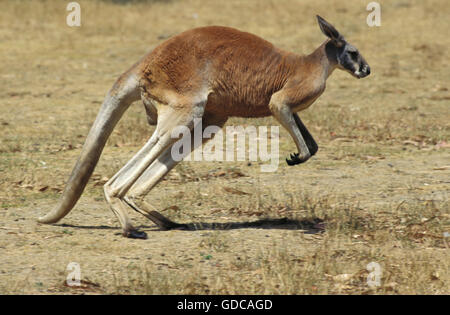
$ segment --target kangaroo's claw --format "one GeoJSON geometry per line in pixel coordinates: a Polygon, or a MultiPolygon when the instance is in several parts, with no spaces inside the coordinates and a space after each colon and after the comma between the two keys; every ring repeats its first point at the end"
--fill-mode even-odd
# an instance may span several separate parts
{"type": "Polygon", "coordinates": [[[291,159],[287,159],[286,157],[286,161],[289,166],[291,166],[303,163],[307,161],[310,157],[311,156],[309,156],[305,158],[302,157],[302,158],[299,157],[299,153],[295,153],[290,155],[291,159]]]}

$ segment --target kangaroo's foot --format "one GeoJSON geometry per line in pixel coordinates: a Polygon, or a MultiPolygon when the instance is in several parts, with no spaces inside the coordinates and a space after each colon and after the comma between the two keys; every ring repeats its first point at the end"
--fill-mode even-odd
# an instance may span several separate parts
{"type": "Polygon", "coordinates": [[[127,230],[122,233],[123,236],[128,238],[137,239],[147,239],[147,235],[145,232],[137,230],[138,229],[129,229],[131,230],[127,230]]]}

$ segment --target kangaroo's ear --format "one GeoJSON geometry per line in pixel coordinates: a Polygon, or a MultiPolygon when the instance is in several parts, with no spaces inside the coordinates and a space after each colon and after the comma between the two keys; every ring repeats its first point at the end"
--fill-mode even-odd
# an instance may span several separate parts
{"type": "Polygon", "coordinates": [[[338,47],[341,47],[345,42],[344,38],[343,37],[336,29],[336,28],[324,19],[318,15],[317,16],[318,23],[323,34],[330,38],[338,47]]]}

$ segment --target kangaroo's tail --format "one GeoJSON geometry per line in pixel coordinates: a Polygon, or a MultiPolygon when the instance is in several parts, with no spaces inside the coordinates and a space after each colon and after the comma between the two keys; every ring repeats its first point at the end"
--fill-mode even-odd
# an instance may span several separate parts
{"type": "Polygon", "coordinates": [[[129,107],[131,103],[138,99],[140,95],[138,86],[139,82],[137,77],[132,68],[118,79],[112,88],[108,93],[90,130],[82,149],[82,151],[67,183],[58,205],[51,211],[37,220],[42,223],[54,223],[58,221],[68,214],[75,205],[82,193],[100,157],[106,142],[117,123],[129,107]]]}

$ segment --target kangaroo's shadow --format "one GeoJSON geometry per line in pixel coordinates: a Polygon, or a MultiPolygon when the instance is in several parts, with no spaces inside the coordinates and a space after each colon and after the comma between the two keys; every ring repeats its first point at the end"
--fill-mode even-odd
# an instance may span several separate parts
{"type": "MultiPolygon", "coordinates": [[[[157,224],[157,230],[163,231],[170,230],[196,231],[205,230],[228,230],[252,228],[261,229],[273,229],[296,230],[304,230],[306,234],[313,234],[321,232],[324,230],[324,221],[320,218],[296,220],[298,219],[281,218],[273,219],[267,218],[254,221],[232,222],[201,222],[179,223],[174,222],[165,217],[161,216],[156,221],[154,217],[150,219],[157,224]]],[[[58,226],[82,229],[119,230],[119,227],[106,226],[102,225],[98,226],[85,226],[66,224],[57,224],[58,226]]],[[[140,225],[140,229],[154,229],[154,226],[140,225]]]]}
{"type": "Polygon", "coordinates": [[[222,230],[243,229],[247,228],[268,229],[302,230],[309,234],[312,234],[320,232],[324,230],[324,225],[323,220],[318,218],[297,220],[297,219],[282,218],[274,219],[267,218],[254,221],[234,222],[200,222],[182,223],[182,224],[174,222],[155,211],[153,211],[146,216],[158,226],[160,230],[184,230],[188,231],[211,230],[222,230]]]}

